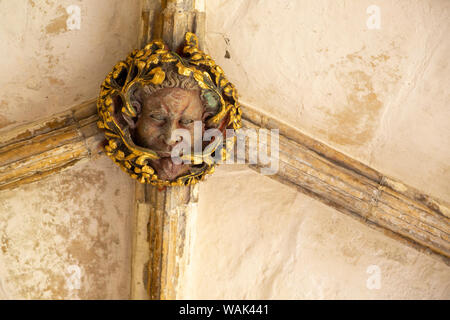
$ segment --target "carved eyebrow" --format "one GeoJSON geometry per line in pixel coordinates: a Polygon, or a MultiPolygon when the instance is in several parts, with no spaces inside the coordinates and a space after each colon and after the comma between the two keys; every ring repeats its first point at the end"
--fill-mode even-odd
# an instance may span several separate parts
{"type": "Polygon", "coordinates": [[[153,112],[161,112],[168,113],[168,109],[158,104],[152,104],[150,108],[148,108],[148,111],[153,112]]]}
{"type": "Polygon", "coordinates": [[[155,114],[157,113],[164,114],[168,114],[170,113],[167,108],[165,108],[162,106],[158,106],[154,104],[152,104],[150,108],[147,109],[147,112],[151,114],[155,114]]]}
{"type": "MultiPolygon", "coordinates": [[[[193,105],[191,102],[187,104],[186,105],[183,109],[182,108],[181,114],[185,114],[184,113],[186,110],[187,109],[193,105]]],[[[204,108],[202,104],[203,110],[204,108]]]]}

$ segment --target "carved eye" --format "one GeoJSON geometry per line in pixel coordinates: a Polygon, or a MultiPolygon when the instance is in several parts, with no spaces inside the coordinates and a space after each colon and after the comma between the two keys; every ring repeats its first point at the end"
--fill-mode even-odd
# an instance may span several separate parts
{"type": "Polygon", "coordinates": [[[191,123],[194,121],[191,119],[181,119],[180,122],[184,125],[186,125],[191,123]]]}
{"type": "Polygon", "coordinates": [[[151,114],[150,117],[155,120],[160,121],[164,120],[165,118],[165,116],[161,114],[151,114]]]}

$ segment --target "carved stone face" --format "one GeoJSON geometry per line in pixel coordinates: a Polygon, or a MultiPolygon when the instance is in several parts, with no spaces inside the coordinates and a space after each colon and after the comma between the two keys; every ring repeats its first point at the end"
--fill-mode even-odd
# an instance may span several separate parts
{"type": "Polygon", "coordinates": [[[172,180],[179,176],[188,173],[191,164],[182,164],[176,165],[172,162],[171,155],[171,150],[179,143],[181,143],[181,137],[178,142],[171,138],[173,131],[177,129],[184,129],[190,132],[191,140],[191,146],[194,147],[194,138],[202,140],[202,137],[194,137],[194,122],[204,120],[204,108],[203,103],[200,97],[200,90],[188,90],[176,87],[174,88],[166,88],[158,90],[151,94],[143,96],[141,104],[142,108],[135,129],[135,138],[138,145],[151,149],[157,152],[161,159],[152,161],[152,165],[160,179],[168,180],[172,180]]]}
{"type": "Polygon", "coordinates": [[[124,171],[139,182],[161,187],[194,185],[213,172],[218,160],[226,159],[227,153],[224,149],[232,145],[232,141],[223,138],[228,129],[238,130],[241,126],[241,114],[234,85],[228,81],[222,69],[206,54],[198,48],[198,40],[194,33],[187,32],[185,36],[185,43],[178,53],[169,50],[167,45],[159,40],[153,41],[140,50],[135,50],[125,59],[117,63],[102,83],[97,103],[99,119],[97,126],[105,132],[104,151],[124,171]],[[190,139],[191,151],[189,156],[186,141],[172,141],[172,135],[177,139],[190,139]],[[202,141],[206,129],[212,129],[208,132],[207,141],[202,141]],[[193,163],[182,164],[185,160],[192,160],[193,163]],[[180,128],[186,131],[179,132],[180,128]]]}

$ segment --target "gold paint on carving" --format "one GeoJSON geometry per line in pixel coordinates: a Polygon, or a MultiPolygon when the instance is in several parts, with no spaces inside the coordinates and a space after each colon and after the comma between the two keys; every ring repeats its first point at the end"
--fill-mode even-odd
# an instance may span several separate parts
{"type": "Polygon", "coordinates": [[[203,91],[213,91],[220,100],[220,109],[213,117],[209,119],[207,125],[213,127],[228,119],[227,128],[238,130],[241,126],[241,110],[238,103],[236,88],[227,80],[221,67],[217,66],[210,56],[198,49],[198,40],[195,34],[188,32],[185,36],[185,44],[182,50],[182,56],[168,50],[166,45],[160,40],[153,41],[140,50],[135,50],[123,61],[118,62],[107,76],[103,82],[97,102],[97,107],[100,120],[96,125],[104,131],[109,144],[105,146],[106,154],[127,173],[133,178],[142,183],[149,183],[160,187],[169,186],[178,186],[194,184],[204,179],[205,175],[214,172],[215,164],[211,156],[222,144],[221,159],[225,160],[234,139],[218,139],[211,144],[200,154],[194,154],[188,157],[194,164],[202,164],[200,171],[182,176],[173,181],[160,180],[150,165],[149,160],[160,159],[155,151],[135,145],[127,128],[123,128],[114,117],[114,99],[120,99],[123,105],[120,112],[130,117],[135,117],[137,113],[130,101],[130,96],[135,89],[148,85],[157,85],[165,82],[165,73],[161,64],[173,64],[180,75],[192,76],[203,91]]]}

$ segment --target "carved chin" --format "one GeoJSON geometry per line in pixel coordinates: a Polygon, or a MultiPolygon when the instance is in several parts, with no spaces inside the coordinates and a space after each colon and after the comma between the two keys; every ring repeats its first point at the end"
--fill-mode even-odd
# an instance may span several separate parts
{"type": "Polygon", "coordinates": [[[174,180],[181,175],[186,174],[189,170],[190,165],[181,163],[182,164],[174,164],[169,156],[158,160],[154,160],[152,164],[159,178],[163,180],[174,180]]]}

